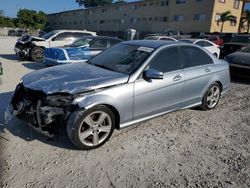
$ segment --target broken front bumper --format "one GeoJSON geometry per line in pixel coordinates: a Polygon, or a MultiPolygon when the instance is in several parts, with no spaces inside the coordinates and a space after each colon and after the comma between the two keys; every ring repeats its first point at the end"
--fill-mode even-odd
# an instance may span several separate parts
{"type": "Polygon", "coordinates": [[[19,84],[16,89],[10,104],[7,109],[5,113],[5,122],[8,123],[12,118],[14,116],[27,122],[44,133],[54,134],[55,130],[56,123],[65,118],[66,118],[70,111],[67,105],[62,105],[55,103],[58,101],[53,101],[54,106],[51,106],[49,102],[52,102],[47,100],[48,97],[50,100],[55,99],[51,96],[47,97],[43,92],[29,89],[24,87],[22,84],[19,84]]]}

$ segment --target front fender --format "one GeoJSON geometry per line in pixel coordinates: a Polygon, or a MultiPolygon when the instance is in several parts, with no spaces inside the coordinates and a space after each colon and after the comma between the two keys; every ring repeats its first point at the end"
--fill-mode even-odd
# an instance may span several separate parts
{"type": "Polygon", "coordinates": [[[120,118],[120,122],[121,124],[132,120],[133,118],[133,107],[134,103],[133,90],[133,83],[127,83],[120,85],[116,86],[102,90],[99,91],[95,91],[92,93],[81,96],[78,97],[74,99],[72,104],[79,107],[80,108],[88,109],[98,105],[106,105],[110,106],[115,109],[119,114],[120,118]]]}

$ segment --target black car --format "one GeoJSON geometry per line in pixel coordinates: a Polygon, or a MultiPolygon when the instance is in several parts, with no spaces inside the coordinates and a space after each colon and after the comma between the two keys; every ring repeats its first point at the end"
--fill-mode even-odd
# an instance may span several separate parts
{"type": "Polygon", "coordinates": [[[246,47],[239,51],[228,55],[224,58],[228,63],[229,61],[231,75],[234,75],[244,77],[249,77],[250,79],[250,45],[247,47],[246,47]]]}
{"type": "Polygon", "coordinates": [[[221,51],[221,53],[220,58],[224,58],[227,55],[235,52],[238,51],[247,46],[250,45],[250,35],[240,35],[233,37],[231,41],[231,42],[226,43],[220,47],[221,51]]]}

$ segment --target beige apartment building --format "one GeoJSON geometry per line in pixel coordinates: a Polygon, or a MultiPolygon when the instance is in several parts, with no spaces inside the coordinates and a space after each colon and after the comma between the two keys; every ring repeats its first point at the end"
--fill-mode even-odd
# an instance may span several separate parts
{"type": "Polygon", "coordinates": [[[51,29],[85,29],[93,31],[125,31],[131,28],[135,29],[140,32],[158,32],[177,31],[181,31],[185,33],[194,32],[219,32],[222,25],[217,23],[221,13],[230,10],[231,14],[235,16],[235,21],[225,22],[223,32],[238,32],[240,20],[243,8],[243,1],[239,0],[146,0],[144,1],[139,1],[135,2],[114,4],[102,7],[91,8],[68,11],[51,14],[48,15],[49,25],[51,29]]]}

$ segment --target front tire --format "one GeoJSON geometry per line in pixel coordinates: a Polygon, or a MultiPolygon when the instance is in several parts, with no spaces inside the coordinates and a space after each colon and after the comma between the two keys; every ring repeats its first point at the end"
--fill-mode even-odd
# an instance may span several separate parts
{"type": "Polygon", "coordinates": [[[203,110],[210,110],[215,108],[218,104],[220,99],[221,93],[221,88],[219,84],[217,83],[215,83],[211,85],[207,91],[204,97],[203,98],[202,104],[201,107],[203,110]]]}
{"type": "Polygon", "coordinates": [[[31,59],[34,61],[38,62],[42,62],[43,60],[44,53],[44,49],[40,47],[33,47],[31,50],[31,59]]]}
{"type": "Polygon", "coordinates": [[[68,120],[67,127],[67,133],[69,138],[74,145],[78,148],[84,150],[89,150],[97,148],[101,146],[106,143],[111,136],[114,130],[116,122],[116,119],[114,114],[112,110],[106,106],[100,105],[87,110],[81,111],[76,111],[71,114],[68,120]]]}

